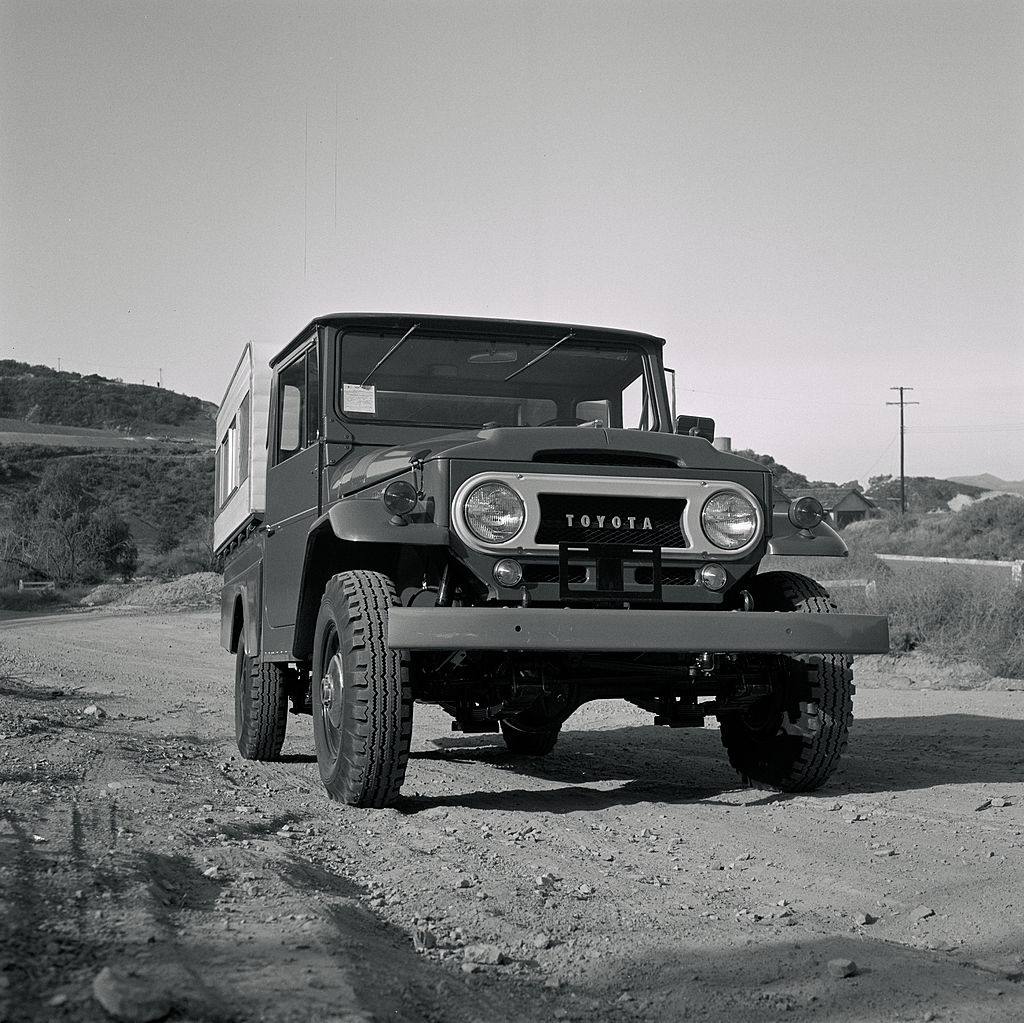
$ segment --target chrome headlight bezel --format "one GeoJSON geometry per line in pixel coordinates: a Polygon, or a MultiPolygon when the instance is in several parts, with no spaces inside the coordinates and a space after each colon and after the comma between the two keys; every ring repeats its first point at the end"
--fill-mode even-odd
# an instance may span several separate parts
{"type": "Polygon", "coordinates": [[[526,521],[526,506],[520,494],[513,488],[497,480],[488,480],[479,484],[466,494],[462,507],[462,515],[466,526],[476,539],[486,544],[501,545],[513,540],[522,530],[526,521]]]}
{"type": "Polygon", "coordinates": [[[700,514],[701,527],[705,536],[715,547],[724,551],[735,552],[748,547],[758,538],[760,531],[760,517],[756,503],[737,490],[718,490],[705,501],[700,514]]]}

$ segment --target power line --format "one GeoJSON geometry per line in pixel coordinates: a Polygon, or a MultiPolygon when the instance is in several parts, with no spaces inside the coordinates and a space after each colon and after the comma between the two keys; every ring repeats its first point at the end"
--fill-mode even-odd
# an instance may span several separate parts
{"type": "Polygon", "coordinates": [[[870,482],[870,474],[888,453],[896,439],[897,435],[894,433],[890,440],[886,446],[866,472],[861,476],[857,476],[858,480],[862,478],[870,482]]]}
{"type": "Polygon", "coordinates": [[[900,409],[900,471],[901,493],[901,514],[906,514],[905,471],[905,430],[904,409],[906,405],[917,405],[921,403],[914,401],[905,401],[904,392],[914,390],[910,387],[894,386],[889,389],[899,391],[900,397],[899,402],[887,402],[886,405],[898,405],[900,409]]]}

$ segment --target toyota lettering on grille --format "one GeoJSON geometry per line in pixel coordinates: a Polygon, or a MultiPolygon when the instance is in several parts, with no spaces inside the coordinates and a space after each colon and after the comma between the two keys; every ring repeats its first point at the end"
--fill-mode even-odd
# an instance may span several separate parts
{"type": "Polygon", "coordinates": [[[682,517],[685,507],[685,500],[663,497],[641,498],[616,495],[585,495],[541,493],[539,499],[541,518],[535,537],[538,544],[556,546],[562,543],[639,543],[675,549],[688,547],[682,528],[682,517]]]}
{"type": "Polygon", "coordinates": [[[651,530],[653,527],[651,518],[647,516],[594,515],[565,513],[566,526],[570,528],[589,528],[593,525],[602,529],[607,525],[614,529],[619,529],[625,527],[631,530],[651,530]]]}

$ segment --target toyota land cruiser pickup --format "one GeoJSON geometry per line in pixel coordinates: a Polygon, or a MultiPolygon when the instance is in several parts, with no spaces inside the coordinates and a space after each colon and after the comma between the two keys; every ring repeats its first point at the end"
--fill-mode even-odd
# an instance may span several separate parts
{"type": "Polygon", "coordinates": [[[392,314],[338,314],[317,318],[273,355],[247,345],[219,412],[215,541],[224,566],[221,645],[235,654],[236,745],[245,758],[270,761],[281,754],[289,712],[311,714],[320,777],[331,799],[378,808],[397,800],[405,776],[416,702],[437,703],[464,732],[500,732],[510,754],[535,757],[551,752],[568,717],[587,700],[624,699],[651,713],[655,724],[698,727],[715,717],[731,764],[748,779],[784,790],[811,790],[828,779],[843,752],[852,715],[852,655],[889,649],[885,617],[842,614],[821,584],[791,571],[758,571],[765,555],[843,557],[847,549],[815,500],[778,501],[765,466],[715,447],[711,419],[675,414],[662,360],[663,340],[643,333],[578,325],[392,314]]]}

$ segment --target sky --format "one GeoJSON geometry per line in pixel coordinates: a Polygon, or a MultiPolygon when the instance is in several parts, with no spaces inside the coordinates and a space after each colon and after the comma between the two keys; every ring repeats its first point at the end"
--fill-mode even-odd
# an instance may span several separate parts
{"type": "Polygon", "coordinates": [[[752,448],[813,479],[842,483],[900,471],[899,386],[906,387],[906,475],[1024,477],[1024,4],[1013,0],[83,0],[0,0],[0,357],[148,383],[219,402],[246,340],[286,343],[317,315],[347,311],[411,312],[562,321],[639,330],[667,338],[666,362],[676,370],[679,411],[712,417],[736,449],[752,448]]]}

